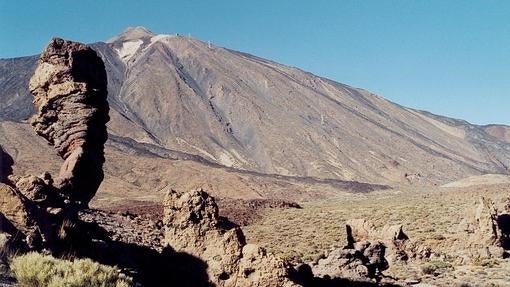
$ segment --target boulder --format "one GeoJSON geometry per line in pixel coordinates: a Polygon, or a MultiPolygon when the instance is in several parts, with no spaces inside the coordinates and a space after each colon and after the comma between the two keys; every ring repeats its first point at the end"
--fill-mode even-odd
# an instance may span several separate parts
{"type": "Polygon", "coordinates": [[[495,202],[488,198],[481,197],[474,211],[469,210],[465,220],[459,225],[467,238],[460,242],[465,242],[465,246],[460,249],[468,251],[468,256],[472,258],[482,258],[487,257],[506,258],[510,256],[510,199],[508,198],[496,204],[495,202]]]}
{"type": "Polygon", "coordinates": [[[351,248],[355,242],[366,241],[372,241],[374,240],[382,242],[386,247],[387,260],[392,263],[408,261],[407,260],[412,257],[416,257],[415,250],[417,247],[410,241],[408,236],[403,230],[403,225],[385,225],[378,231],[373,224],[364,219],[353,219],[347,221],[347,246],[351,248]]]}
{"type": "Polygon", "coordinates": [[[107,79],[104,64],[100,57],[89,47],[80,43],[54,38],[50,42],[41,55],[36,70],[29,83],[29,89],[34,97],[33,101],[37,110],[36,114],[31,118],[30,122],[36,132],[54,146],[58,153],[65,161],[60,170],[59,176],[55,180],[55,187],[66,193],[71,200],[87,205],[95,194],[104,177],[102,168],[104,161],[104,144],[107,139],[106,124],[108,120],[107,79]]]}
{"type": "Polygon", "coordinates": [[[218,208],[213,198],[202,190],[196,190],[186,193],[181,193],[171,190],[167,195],[164,204],[165,243],[169,245],[173,249],[180,252],[184,251],[194,256],[201,258],[210,258],[208,270],[212,278],[217,278],[229,276],[236,271],[232,268],[237,264],[242,252],[242,247],[245,243],[241,229],[236,228],[229,230],[224,230],[219,227],[219,223],[218,208]]]}
{"type": "Polygon", "coordinates": [[[170,190],[167,194],[164,201],[164,213],[165,245],[177,252],[183,252],[199,258],[206,262],[208,266],[207,271],[210,281],[217,286],[297,286],[289,280],[288,265],[256,245],[247,245],[242,231],[238,228],[227,229],[220,225],[217,206],[213,197],[202,190],[195,190],[183,193],[170,190]]]}
{"type": "Polygon", "coordinates": [[[376,232],[374,226],[364,220],[350,220],[346,226],[346,247],[333,249],[325,258],[319,259],[317,263],[312,266],[312,271],[315,276],[326,278],[349,278],[357,280],[365,280],[373,278],[379,278],[383,271],[389,268],[389,264],[385,257],[386,247],[385,243],[377,240],[370,240],[376,232]]]}
{"type": "Polygon", "coordinates": [[[246,244],[242,250],[242,256],[238,265],[235,286],[246,286],[250,287],[265,286],[279,286],[284,287],[299,286],[289,280],[290,276],[289,271],[291,269],[290,265],[279,258],[267,253],[266,250],[254,244],[246,244]]]}
{"type": "Polygon", "coordinates": [[[374,225],[365,219],[351,219],[346,222],[347,236],[347,245],[351,247],[354,242],[362,241],[370,239],[378,238],[379,235],[374,225]]]}
{"type": "Polygon", "coordinates": [[[28,245],[36,245],[40,235],[37,228],[36,220],[32,214],[32,211],[27,200],[14,189],[8,185],[0,183],[0,232],[4,232],[12,234],[16,234],[20,233],[26,237],[28,245]]]}
{"type": "Polygon", "coordinates": [[[26,176],[18,177],[15,182],[16,188],[28,199],[35,202],[40,202],[46,200],[48,196],[48,186],[44,180],[38,177],[31,175],[26,176]]]}

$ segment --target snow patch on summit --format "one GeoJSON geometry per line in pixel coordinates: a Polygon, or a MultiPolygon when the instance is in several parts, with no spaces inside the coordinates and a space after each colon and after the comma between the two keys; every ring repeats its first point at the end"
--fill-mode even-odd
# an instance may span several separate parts
{"type": "Polygon", "coordinates": [[[127,62],[138,50],[143,43],[143,41],[141,40],[137,40],[133,41],[128,41],[123,43],[121,48],[116,50],[120,58],[125,62],[127,62]]]}

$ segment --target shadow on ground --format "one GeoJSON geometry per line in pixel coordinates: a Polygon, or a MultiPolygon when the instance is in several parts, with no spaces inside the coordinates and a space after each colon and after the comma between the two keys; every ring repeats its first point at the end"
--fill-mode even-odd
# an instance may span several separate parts
{"type": "Polygon", "coordinates": [[[500,229],[502,234],[501,235],[501,240],[500,238],[501,243],[501,247],[506,250],[510,250],[510,215],[508,214],[503,214],[498,217],[497,222],[498,226],[500,229]]]}
{"type": "Polygon", "coordinates": [[[342,278],[323,278],[315,277],[312,272],[310,266],[306,265],[301,265],[293,276],[292,280],[297,283],[305,287],[369,287],[378,287],[382,286],[389,287],[400,287],[400,285],[391,284],[387,283],[381,283],[360,281],[356,281],[348,279],[342,278]]]}
{"type": "Polygon", "coordinates": [[[123,272],[133,278],[135,282],[147,286],[161,287],[165,286],[195,286],[200,287],[211,286],[207,273],[207,264],[199,258],[186,253],[176,252],[169,247],[160,252],[145,246],[110,240],[106,230],[94,224],[87,223],[83,223],[83,230],[94,239],[86,244],[80,243],[75,246],[83,246],[79,248],[68,246],[67,251],[62,250],[62,253],[73,254],[79,257],[85,257],[106,265],[116,266],[124,271],[123,272]]]}
{"type": "MultiPolygon", "coordinates": [[[[95,239],[87,244],[77,244],[84,247],[78,249],[70,247],[67,252],[62,249],[63,253],[73,253],[80,257],[87,257],[100,263],[118,267],[143,286],[157,287],[170,286],[188,286],[199,287],[214,286],[210,282],[207,272],[208,264],[201,259],[186,253],[177,252],[167,247],[161,253],[149,247],[115,241],[111,241],[108,236],[107,231],[101,227],[91,223],[84,223],[82,230],[87,231],[89,236],[95,239]]],[[[335,279],[314,277],[309,266],[291,272],[291,280],[305,287],[332,287],[351,286],[355,287],[400,286],[388,284],[380,284],[373,282],[360,282],[347,279],[335,279]]],[[[233,224],[228,222],[224,224],[233,224]]]]}

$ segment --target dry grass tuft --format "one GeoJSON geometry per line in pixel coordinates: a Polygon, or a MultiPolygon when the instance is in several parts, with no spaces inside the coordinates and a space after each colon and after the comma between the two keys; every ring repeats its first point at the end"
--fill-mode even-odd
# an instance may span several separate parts
{"type": "Polygon", "coordinates": [[[89,259],[77,259],[73,261],[58,259],[51,256],[39,254],[39,253],[32,252],[30,253],[13,258],[12,262],[10,267],[20,285],[24,287],[83,287],[87,286],[92,287],[127,287],[131,286],[131,279],[120,273],[118,269],[113,267],[102,265],[89,259]]]}

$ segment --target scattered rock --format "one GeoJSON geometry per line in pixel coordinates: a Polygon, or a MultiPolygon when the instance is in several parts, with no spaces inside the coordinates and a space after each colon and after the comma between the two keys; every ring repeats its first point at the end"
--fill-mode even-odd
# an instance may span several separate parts
{"type": "Polygon", "coordinates": [[[319,260],[312,268],[313,275],[326,278],[350,278],[360,280],[378,279],[384,270],[389,268],[388,262],[385,258],[386,245],[382,242],[377,240],[368,240],[375,231],[374,226],[363,220],[354,220],[349,222],[354,225],[346,224],[346,244],[344,248],[338,248],[333,250],[324,258],[319,260]]]}
{"type": "Polygon", "coordinates": [[[383,242],[387,248],[386,252],[388,261],[392,263],[403,262],[416,257],[416,250],[418,247],[413,244],[403,230],[403,225],[384,225],[380,231],[378,231],[373,224],[364,219],[353,219],[348,221],[347,220],[348,231],[347,246],[351,246],[355,242],[367,240],[377,240],[383,242]]]}

